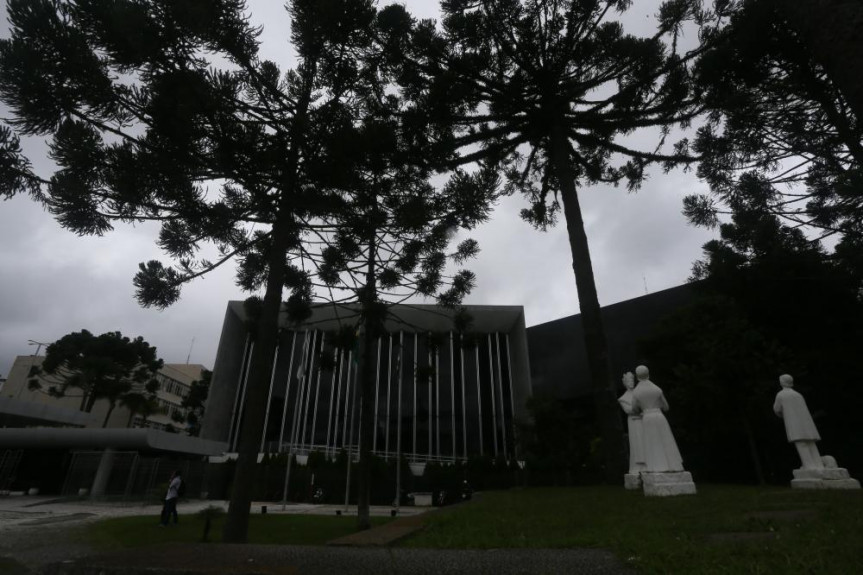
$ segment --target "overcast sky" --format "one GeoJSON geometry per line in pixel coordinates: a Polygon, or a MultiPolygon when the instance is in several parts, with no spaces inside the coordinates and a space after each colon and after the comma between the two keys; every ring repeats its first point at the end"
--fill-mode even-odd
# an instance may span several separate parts
{"type": "MultiPolygon", "coordinates": [[[[7,375],[15,356],[35,353],[28,340],[49,343],[68,333],[86,328],[96,334],[115,330],[132,337],[140,335],[157,347],[161,358],[170,363],[184,363],[191,347],[190,361],[212,369],[227,301],[248,297],[234,285],[233,269],[227,266],[185,288],[181,301],[165,311],[140,308],[133,298],[132,279],[141,260],[164,259],[154,243],[159,227],[150,224],[120,227],[103,237],[78,237],[64,229],[28,197],[20,196],[0,203],[0,375],[7,375]]],[[[606,305],[685,283],[693,262],[701,256],[701,246],[714,234],[688,225],[681,213],[683,196],[707,188],[691,174],[678,170],[666,175],[656,168],[638,193],[608,186],[585,187],[580,194],[601,305],[606,305]]],[[[525,204],[521,197],[504,198],[495,210],[492,220],[470,236],[480,241],[481,255],[469,266],[477,275],[478,285],[465,303],[499,305],[524,305],[528,326],[578,313],[578,304],[565,228],[562,224],[546,233],[537,232],[518,217],[525,204]]],[[[253,22],[264,25],[262,56],[290,67],[291,59],[287,37],[288,19],[279,2],[271,0],[249,0],[253,22]]],[[[648,33],[658,0],[639,0],[624,20],[633,33],[648,33]]],[[[408,9],[417,17],[437,17],[436,3],[422,0],[407,0],[408,9]]],[[[40,146],[33,144],[27,147],[35,167],[46,166],[40,146]]],[[[3,1],[2,37],[9,37],[3,1]]],[[[653,134],[643,138],[644,147],[655,145],[653,134]]]]}

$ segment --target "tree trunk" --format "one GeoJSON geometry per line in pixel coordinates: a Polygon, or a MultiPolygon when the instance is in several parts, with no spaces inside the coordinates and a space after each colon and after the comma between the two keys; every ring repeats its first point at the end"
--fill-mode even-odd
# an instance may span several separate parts
{"type": "Polygon", "coordinates": [[[251,361],[245,395],[245,400],[238,446],[238,454],[230,500],[223,536],[224,543],[243,543],[247,541],[248,521],[257,467],[257,459],[266,411],[269,381],[278,338],[278,320],[281,309],[281,299],[284,277],[288,234],[284,222],[278,220],[273,227],[267,285],[260,317],[256,320],[253,356],[251,361]]]}
{"type": "Polygon", "coordinates": [[[863,120],[863,58],[863,4],[858,0],[763,0],[773,5],[799,35],[816,61],[823,66],[829,77],[844,96],[857,119],[858,127],[863,120]]]}
{"type": "Polygon", "coordinates": [[[374,402],[374,372],[373,368],[374,358],[374,335],[373,330],[366,328],[362,336],[360,391],[360,456],[358,468],[357,495],[357,528],[361,530],[370,529],[370,499],[371,477],[371,464],[374,418],[373,406],[374,402]]]}
{"type": "Polygon", "coordinates": [[[271,232],[271,244],[268,257],[268,272],[266,288],[261,314],[255,325],[255,346],[249,371],[245,402],[238,446],[238,457],[235,470],[230,502],[223,533],[223,541],[227,543],[243,543],[247,540],[249,516],[257,466],[257,457],[264,428],[263,424],[266,414],[270,375],[278,338],[278,322],[281,309],[281,299],[285,276],[286,255],[291,241],[290,229],[299,158],[298,149],[305,133],[316,68],[314,56],[309,56],[310,62],[303,80],[303,89],[294,118],[289,138],[285,143],[285,167],[281,175],[282,185],[275,220],[271,232]]]}
{"type": "Polygon", "coordinates": [[[85,393],[82,403],[84,404],[83,411],[91,413],[97,399],[95,392],[91,389],[85,393]]]}
{"type": "Polygon", "coordinates": [[[605,464],[604,474],[609,484],[619,483],[626,471],[625,445],[620,415],[613,388],[606,341],[587,239],[572,170],[569,143],[565,134],[561,128],[555,128],[551,134],[550,155],[559,184],[564,210],[584,333],[586,353],[597,420],[600,427],[605,464]]]}
{"type": "Polygon", "coordinates": [[[103,428],[106,428],[110,417],[115,407],[115,403],[114,402],[110,402],[109,404],[109,408],[106,414],[105,418],[103,422],[103,428]]]}
{"type": "Polygon", "coordinates": [[[378,331],[377,326],[370,325],[369,310],[376,300],[376,289],[375,266],[376,256],[375,235],[373,230],[369,246],[368,264],[362,299],[364,328],[360,343],[361,370],[360,405],[360,457],[358,471],[357,530],[365,530],[370,528],[370,508],[371,464],[373,433],[375,423],[373,410],[374,400],[374,345],[375,335],[378,331]]]}

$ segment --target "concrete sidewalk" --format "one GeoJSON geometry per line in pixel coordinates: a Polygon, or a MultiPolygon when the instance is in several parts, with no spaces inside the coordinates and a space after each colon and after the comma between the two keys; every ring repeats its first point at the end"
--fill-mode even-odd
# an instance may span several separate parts
{"type": "Polygon", "coordinates": [[[200,544],[184,545],[173,544],[142,549],[128,550],[51,565],[41,572],[50,575],[175,575],[220,574],[245,575],[278,574],[297,575],[309,573],[324,575],[360,574],[379,575],[400,574],[419,575],[447,575],[461,573],[499,575],[564,574],[634,575],[634,571],[624,567],[611,553],[589,549],[442,550],[397,548],[312,547],[302,546],[200,544]]]}
{"type": "Polygon", "coordinates": [[[420,530],[424,527],[424,520],[427,514],[436,509],[431,507],[426,513],[410,515],[396,519],[384,525],[351,534],[328,542],[328,546],[367,547],[381,547],[391,545],[397,541],[420,530]]]}

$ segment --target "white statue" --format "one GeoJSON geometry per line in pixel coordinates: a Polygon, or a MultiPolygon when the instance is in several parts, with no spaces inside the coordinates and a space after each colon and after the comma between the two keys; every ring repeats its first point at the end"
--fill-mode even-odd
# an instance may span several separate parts
{"type": "Polygon", "coordinates": [[[635,383],[635,378],[632,372],[628,372],[623,375],[622,381],[626,391],[617,399],[627,417],[629,448],[629,472],[625,476],[625,488],[630,489],[638,489],[641,485],[639,474],[645,469],[644,456],[642,422],[642,414],[633,412],[633,390],[635,383]]]}
{"type": "Polygon", "coordinates": [[[644,366],[638,366],[635,371],[639,381],[633,392],[633,402],[634,412],[642,414],[642,431],[644,447],[644,460],[646,471],[656,472],[683,471],[682,459],[671,430],[663,411],[668,411],[669,407],[661,389],[648,379],[650,370],[644,366]]]}
{"type": "Polygon", "coordinates": [[[804,398],[800,393],[793,389],[793,379],[789,374],[780,376],[779,381],[782,389],[777,393],[773,408],[777,416],[783,418],[788,441],[794,444],[801,459],[803,469],[820,469],[824,467],[817,447],[815,442],[821,439],[807,406],[804,398]]]}
{"type": "Polygon", "coordinates": [[[855,479],[851,478],[846,469],[838,467],[835,458],[829,455],[821,456],[816,445],[820,437],[803,396],[793,388],[793,378],[787,373],[778,378],[782,389],[777,393],[773,408],[777,416],[783,418],[788,441],[795,445],[801,460],[801,468],[792,471],[794,478],[791,482],[792,488],[825,489],[860,489],[860,483],[855,479]]]}
{"type": "Polygon", "coordinates": [[[632,392],[632,404],[633,412],[642,414],[642,432],[644,463],[644,468],[641,474],[645,495],[654,496],[667,496],[697,493],[690,473],[684,470],[681,456],[669,425],[662,412],[670,409],[661,389],[649,380],[649,369],[641,364],[635,371],[638,381],[632,392]]]}

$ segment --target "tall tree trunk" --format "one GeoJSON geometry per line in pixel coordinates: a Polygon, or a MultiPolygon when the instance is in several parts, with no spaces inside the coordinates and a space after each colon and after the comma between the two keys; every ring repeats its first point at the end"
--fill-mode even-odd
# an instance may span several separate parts
{"type": "Polygon", "coordinates": [[[113,401],[109,403],[109,408],[106,414],[105,418],[103,422],[102,428],[106,428],[110,417],[115,407],[115,401],[114,403],[113,401]]]}
{"type": "Polygon", "coordinates": [[[784,17],[788,23],[800,36],[812,55],[824,68],[828,75],[846,99],[857,119],[858,127],[863,121],[863,3],[859,0],[760,0],[771,4],[784,17]]]}
{"type": "Polygon", "coordinates": [[[87,398],[86,405],[84,411],[91,413],[97,399],[96,394],[92,391],[88,393],[87,398]]]}
{"type": "Polygon", "coordinates": [[[285,166],[281,174],[281,186],[275,220],[271,232],[271,243],[268,256],[268,275],[261,315],[255,326],[255,346],[249,371],[244,410],[241,415],[240,438],[230,502],[223,533],[223,541],[227,543],[243,543],[247,540],[249,516],[257,466],[257,458],[266,414],[269,379],[278,339],[278,322],[281,309],[281,299],[285,278],[286,255],[292,238],[290,231],[299,160],[299,149],[306,133],[309,109],[316,73],[316,55],[307,56],[302,90],[288,139],[285,143],[285,166]]]}
{"type": "Polygon", "coordinates": [[[551,134],[550,153],[556,176],[560,185],[575,278],[584,333],[586,352],[596,416],[600,427],[605,464],[605,479],[609,484],[620,483],[626,470],[626,455],[622,423],[613,388],[608,352],[587,239],[571,165],[570,147],[566,134],[557,126],[551,134]]]}
{"type": "Polygon", "coordinates": [[[362,297],[364,329],[360,343],[361,348],[360,429],[360,456],[358,474],[358,495],[357,526],[358,530],[370,529],[370,508],[371,464],[373,433],[375,423],[373,410],[374,400],[374,341],[378,326],[370,323],[370,310],[376,299],[376,286],[375,269],[376,255],[375,234],[373,229],[369,245],[369,251],[365,284],[362,297]]]}
{"type": "Polygon", "coordinates": [[[279,218],[273,226],[267,286],[260,317],[256,320],[254,346],[248,377],[238,446],[238,454],[230,500],[223,536],[224,543],[245,543],[247,539],[249,516],[257,468],[257,459],[266,411],[268,385],[278,337],[278,320],[281,309],[281,298],[284,280],[285,254],[288,246],[286,225],[279,218]]]}

